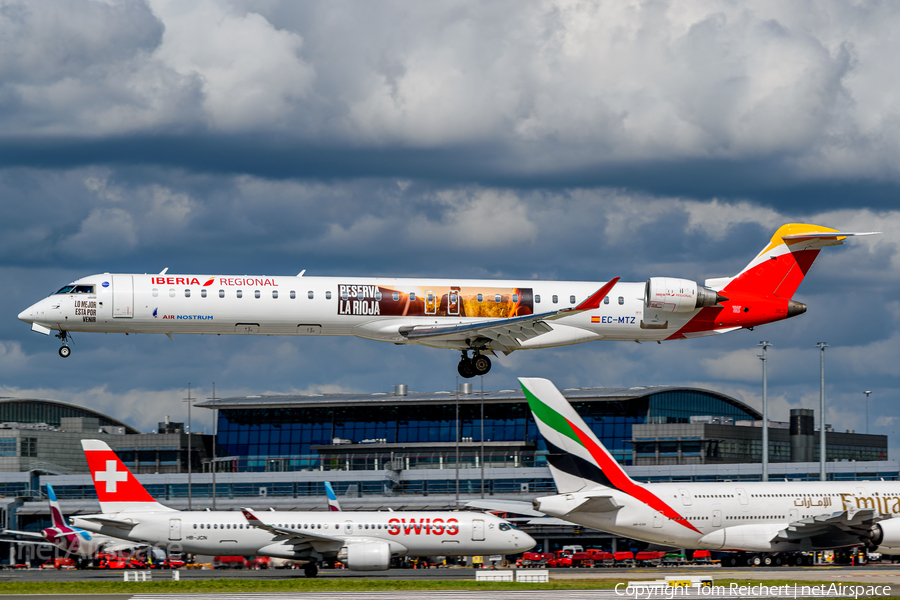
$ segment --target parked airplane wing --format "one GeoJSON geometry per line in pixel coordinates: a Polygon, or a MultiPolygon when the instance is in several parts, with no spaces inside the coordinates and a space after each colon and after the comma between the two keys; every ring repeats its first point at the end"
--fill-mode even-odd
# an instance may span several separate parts
{"type": "Polygon", "coordinates": [[[305,542],[329,542],[346,543],[343,539],[307,530],[295,530],[265,523],[249,509],[243,507],[242,512],[249,525],[253,527],[265,530],[277,536],[283,536],[286,538],[281,540],[276,539],[276,541],[289,543],[294,545],[305,542]]]}
{"type": "Polygon", "coordinates": [[[527,340],[553,330],[546,322],[574,315],[582,312],[599,308],[600,303],[621,278],[615,277],[576,307],[525,316],[455,325],[423,326],[408,326],[400,328],[399,333],[409,340],[462,340],[475,337],[487,338],[492,341],[487,345],[494,349],[509,353],[521,346],[520,340],[527,340]]]}
{"type": "Polygon", "coordinates": [[[891,518],[891,514],[882,514],[868,508],[851,511],[838,511],[828,515],[819,515],[798,520],[791,523],[776,536],[780,539],[795,540],[816,536],[825,536],[832,535],[839,539],[849,536],[856,538],[865,537],[874,523],[891,518]]]}

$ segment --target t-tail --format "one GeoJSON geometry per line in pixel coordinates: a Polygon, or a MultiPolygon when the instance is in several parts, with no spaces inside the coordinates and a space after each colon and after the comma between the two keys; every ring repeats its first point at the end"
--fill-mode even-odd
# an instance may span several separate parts
{"type": "Polygon", "coordinates": [[[106,443],[100,440],[81,440],[100,505],[102,513],[172,511],[172,509],[156,502],[143,486],[106,443]]]}
{"type": "MultiPolygon", "coordinates": [[[[811,224],[791,223],[780,226],[764,249],[735,277],[706,280],[706,285],[728,297],[745,294],[753,296],[770,295],[790,300],[816,259],[821,249],[827,246],[841,245],[847,237],[855,236],[874,235],[880,232],[842,232],[826,227],[811,224]]],[[[796,302],[797,306],[789,307],[790,316],[804,312],[806,306],[796,302]]]]}
{"type": "Polygon", "coordinates": [[[341,507],[336,495],[330,482],[325,482],[326,495],[327,495],[329,511],[341,511],[341,507]]]}

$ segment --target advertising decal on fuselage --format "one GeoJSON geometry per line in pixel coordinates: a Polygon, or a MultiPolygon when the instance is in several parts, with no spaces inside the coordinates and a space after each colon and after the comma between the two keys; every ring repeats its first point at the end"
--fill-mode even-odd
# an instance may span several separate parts
{"type": "Polygon", "coordinates": [[[337,315],[417,316],[508,318],[534,314],[534,297],[532,288],[475,288],[423,286],[401,290],[375,285],[339,284],[337,298],[337,315]]]}

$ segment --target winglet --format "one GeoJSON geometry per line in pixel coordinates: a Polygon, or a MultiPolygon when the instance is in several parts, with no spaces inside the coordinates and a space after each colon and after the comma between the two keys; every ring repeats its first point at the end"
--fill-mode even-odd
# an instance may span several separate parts
{"type": "Polygon", "coordinates": [[[605,285],[573,309],[576,311],[585,311],[598,309],[601,302],[607,296],[611,290],[620,279],[620,277],[614,277],[605,285]]]}

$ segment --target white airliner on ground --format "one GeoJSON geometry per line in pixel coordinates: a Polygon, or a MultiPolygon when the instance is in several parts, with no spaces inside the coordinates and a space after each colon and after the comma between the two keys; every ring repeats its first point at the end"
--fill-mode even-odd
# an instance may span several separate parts
{"type": "MultiPolygon", "coordinates": [[[[779,564],[801,560],[800,552],[866,545],[884,554],[900,554],[900,489],[900,482],[873,481],[692,483],[644,484],[631,480],[553,384],[546,379],[522,378],[518,379],[548,449],[550,467],[559,495],[534,499],[533,511],[630,538],[677,548],[740,551],[750,555],[733,555],[727,562],[733,566],[746,559],[751,564],[779,564]]],[[[510,502],[504,502],[504,510],[517,511],[510,502]]]]}
{"type": "Polygon", "coordinates": [[[304,568],[308,577],[317,573],[316,561],[335,558],[354,571],[388,570],[391,557],[406,556],[516,554],[532,548],[536,543],[529,535],[493,515],[483,513],[422,511],[413,512],[285,511],[178,511],[157,503],[105,442],[98,440],[82,440],[103,514],[73,516],[72,523],[87,530],[166,548],[172,551],[211,555],[258,555],[309,561],[304,568]]]}
{"type": "Polygon", "coordinates": [[[47,492],[49,500],[52,526],[44,529],[39,533],[11,530],[5,530],[1,533],[6,539],[2,541],[55,546],[67,554],[75,556],[82,563],[94,557],[100,551],[114,552],[122,550],[131,550],[145,545],[102,534],[93,534],[82,529],[72,527],[67,524],[63,515],[51,484],[47,484],[47,492]]]}
{"type": "Polygon", "coordinates": [[[706,280],[704,287],[685,279],[658,277],[635,283],[620,282],[618,277],[607,282],[417,279],[355,277],[251,276],[140,274],[99,274],[81,278],[23,311],[18,317],[43,335],[56,331],[63,344],[59,356],[69,357],[68,333],[81,332],[184,334],[298,335],[341,335],[399,344],[419,344],[462,351],[459,372],[464,378],[487,373],[491,367],[489,353],[551,347],[601,340],[649,342],[700,337],[753,327],[804,313],[807,306],[790,299],[823,246],[841,244],[846,237],[868,233],[850,233],[808,224],[782,225],[764,249],[737,276],[706,280]]]}

